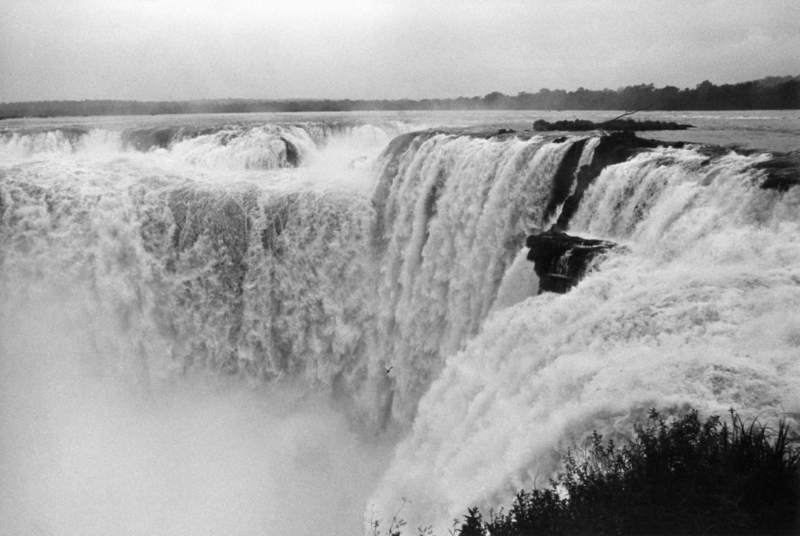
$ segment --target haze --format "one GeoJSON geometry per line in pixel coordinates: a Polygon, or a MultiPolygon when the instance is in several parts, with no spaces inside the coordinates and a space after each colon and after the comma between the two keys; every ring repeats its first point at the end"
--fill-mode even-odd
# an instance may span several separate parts
{"type": "Polygon", "coordinates": [[[388,0],[265,1],[245,0],[74,0],[3,0],[0,4],[0,101],[107,99],[172,100],[207,98],[409,98],[475,96],[497,90],[509,94],[540,89],[613,88],[642,83],[691,87],[706,79],[718,84],[800,72],[800,3],[792,0],[651,0],[526,0],[522,1],[388,0]]]}
{"type": "Polygon", "coordinates": [[[114,377],[100,372],[118,356],[99,354],[86,345],[87,333],[66,319],[80,306],[78,302],[31,305],[0,313],[0,472],[0,534],[82,535],[255,535],[272,534],[317,535],[323,526],[333,534],[360,534],[363,507],[386,462],[390,450],[376,442],[368,443],[352,432],[344,417],[330,409],[324,401],[286,389],[257,390],[203,376],[158,384],[150,397],[135,389],[122,371],[128,362],[116,362],[114,377]]]}

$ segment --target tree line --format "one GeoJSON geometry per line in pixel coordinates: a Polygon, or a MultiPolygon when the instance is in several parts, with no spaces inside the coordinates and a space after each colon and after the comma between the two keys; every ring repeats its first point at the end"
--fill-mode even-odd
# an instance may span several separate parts
{"type": "Polygon", "coordinates": [[[109,100],[57,101],[0,103],[0,118],[114,115],[145,115],[211,113],[298,112],[468,110],[636,110],[643,109],[665,111],[692,110],[725,110],[800,109],[800,75],[796,76],[772,77],[734,84],[716,85],[707,80],[692,88],[680,89],[674,86],[656,87],[652,84],[642,84],[616,89],[591,90],[581,87],[574,91],[542,89],[535,93],[521,92],[514,96],[495,91],[481,97],[462,97],[446,99],[345,100],[315,99],[298,100],[221,99],[181,101],[131,101],[109,100]]]}

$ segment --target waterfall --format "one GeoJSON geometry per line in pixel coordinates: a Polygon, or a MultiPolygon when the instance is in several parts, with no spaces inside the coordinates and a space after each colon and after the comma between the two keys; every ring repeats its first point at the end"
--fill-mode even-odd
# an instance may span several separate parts
{"type": "Polygon", "coordinates": [[[45,126],[14,130],[0,131],[0,158],[24,158],[38,155],[109,152],[165,153],[180,162],[209,168],[239,170],[244,169],[270,169],[296,167],[305,163],[329,143],[341,143],[343,139],[359,145],[384,145],[394,135],[407,131],[409,126],[396,121],[376,125],[341,122],[309,122],[283,124],[237,122],[211,126],[186,125],[182,126],[172,124],[140,127],[104,128],[83,126],[55,127],[45,126]]]}
{"type": "Polygon", "coordinates": [[[712,158],[696,148],[657,148],[605,169],[588,189],[568,229],[572,233],[617,241],[627,247],[611,254],[570,293],[533,296],[492,313],[462,351],[449,355],[440,374],[420,400],[411,432],[400,445],[368,512],[389,516],[405,497],[414,503],[405,513],[412,526],[434,523],[442,529],[472,506],[498,507],[522,487],[543,486],[558,467],[559,456],[569,445],[580,445],[593,429],[617,440],[629,436],[633,423],[642,421],[649,407],[670,412],[691,405],[705,414],[721,414],[731,407],[767,419],[799,413],[800,275],[799,194],[796,189],[783,193],[761,187],[766,177],[759,164],[770,159],[767,155],[746,156],[730,153],[712,158]]]}
{"type": "MultiPolygon", "coordinates": [[[[800,413],[800,369],[796,358],[800,339],[800,195],[797,188],[767,189],[769,155],[737,153],[595,135],[567,137],[501,136],[434,130],[404,133],[405,126],[282,124],[146,127],[120,129],[58,129],[5,133],[0,141],[4,162],[0,174],[0,319],[5,326],[19,325],[20,312],[43,309],[67,329],[94,374],[118,378],[145,394],[203,372],[279,391],[286,388],[331,401],[358,428],[401,440],[367,508],[390,520],[403,496],[412,502],[405,513],[412,525],[446,525],[473,505],[496,506],[521,487],[542,484],[558,468],[559,452],[596,429],[610,437],[625,437],[651,406],[668,412],[691,405],[707,413],[729,409],[764,415],[800,413]],[[551,228],[622,245],[604,254],[568,294],[537,293],[538,281],[524,249],[527,235],[551,228]]],[[[18,336],[4,327],[0,344],[7,356],[18,336]]]]}
{"type": "Polygon", "coordinates": [[[546,144],[541,139],[496,141],[471,137],[408,134],[395,139],[375,164],[374,174],[380,177],[372,199],[357,193],[243,181],[216,183],[184,177],[153,177],[141,169],[99,168],[91,178],[60,161],[28,164],[25,175],[4,181],[3,189],[8,245],[3,273],[7,281],[24,281],[32,263],[49,272],[41,278],[62,288],[69,279],[89,286],[98,299],[90,301],[94,317],[117,318],[125,328],[138,319],[143,354],[160,355],[168,348],[170,367],[208,366],[231,373],[246,373],[267,381],[300,377],[311,385],[348,395],[371,420],[407,426],[413,419],[417,402],[441,369],[445,359],[475,334],[490,310],[506,270],[518,254],[529,230],[542,220],[550,182],[570,144],[546,144]]]}
{"type": "Polygon", "coordinates": [[[541,223],[553,176],[570,144],[544,143],[541,139],[521,140],[514,138],[501,143],[495,140],[439,134],[430,136],[409,135],[394,140],[377,167],[380,177],[373,200],[376,211],[376,253],[380,260],[379,269],[377,338],[386,367],[393,367],[394,413],[404,423],[412,420],[418,399],[441,370],[443,358],[460,350],[468,339],[476,334],[493,304],[505,273],[519,252],[529,231],[541,223]]]}

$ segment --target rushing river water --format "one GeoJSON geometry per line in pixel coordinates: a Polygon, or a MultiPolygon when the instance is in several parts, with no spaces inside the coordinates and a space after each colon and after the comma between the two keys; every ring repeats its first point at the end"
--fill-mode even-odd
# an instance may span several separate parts
{"type": "Polygon", "coordinates": [[[713,151],[699,145],[654,148],[604,169],[586,190],[567,229],[570,234],[611,240],[625,246],[608,255],[569,294],[537,294],[538,283],[524,246],[526,235],[553,224],[554,179],[573,146],[580,150],[580,165],[592,163],[599,133],[572,135],[563,140],[521,132],[536,118],[572,118],[571,112],[126,117],[6,121],[0,124],[0,464],[0,533],[54,534],[360,534],[365,518],[391,519],[401,504],[411,527],[433,524],[441,530],[470,506],[503,504],[519,487],[542,483],[558,468],[558,453],[594,430],[623,438],[651,407],[668,412],[692,405],[705,414],[736,410],[769,418],[800,415],[800,199],[798,188],[762,189],[772,152],[800,150],[800,114],[796,112],[642,114],[697,125],[693,131],[647,133],[650,138],[740,147],[713,151]],[[513,128],[521,135],[479,136],[488,129],[513,128]]]}

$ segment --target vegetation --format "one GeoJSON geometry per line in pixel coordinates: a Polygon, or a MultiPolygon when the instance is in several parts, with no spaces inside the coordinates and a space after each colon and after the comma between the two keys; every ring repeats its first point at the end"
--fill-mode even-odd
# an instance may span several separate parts
{"type": "MultiPolygon", "coordinates": [[[[563,458],[564,469],[550,483],[548,488],[519,492],[509,510],[490,511],[486,521],[478,508],[469,508],[462,522],[455,520],[449,536],[613,535],[697,534],[718,535],[800,534],[800,438],[782,419],[775,430],[756,421],[746,425],[737,413],[731,409],[730,425],[714,415],[702,423],[695,409],[670,421],[652,409],[647,424],[635,427],[635,438],[621,449],[610,439],[607,443],[595,430],[582,450],[568,449],[563,458]]],[[[400,536],[405,523],[399,516],[408,501],[404,498],[385,535],[400,536]]],[[[372,521],[370,536],[382,536],[380,522],[372,521]]],[[[432,536],[431,527],[419,527],[417,536],[432,536]]]]}
{"type": "Polygon", "coordinates": [[[597,432],[592,435],[583,454],[568,450],[563,459],[564,471],[551,481],[548,489],[520,491],[509,511],[492,512],[485,522],[477,508],[470,509],[461,525],[460,536],[514,536],[547,534],[800,534],[800,452],[798,440],[782,420],[775,431],[754,421],[747,426],[732,409],[730,426],[714,415],[702,424],[695,409],[670,423],[653,409],[647,426],[636,426],[634,441],[620,449],[610,439],[606,444],[597,432]]]}
{"type": "Polygon", "coordinates": [[[692,89],[669,86],[657,88],[652,84],[642,84],[616,89],[590,90],[581,87],[574,91],[542,89],[535,93],[521,92],[514,96],[495,91],[482,97],[461,97],[450,99],[348,100],[281,100],[227,99],[163,102],[97,100],[0,103],[0,118],[108,115],[138,115],[207,113],[382,111],[433,110],[629,110],[646,108],[652,110],[742,110],[765,109],[800,109],[800,76],[784,76],[733,84],[716,85],[706,80],[692,89]]]}
{"type": "Polygon", "coordinates": [[[652,121],[647,120],[639,121],[627,119],[616,119],[608,121],[595,123],[587,120],[563,120],[552,122],[553,123],[543,120],[538,120],[533,123],[533,129],[537,131],[587,131],[599,129],[611,131],[618,131],[631,132],[653,130],[685,130],[692,127],[692,125],[674,123],[676,122],[652,121]]]}

